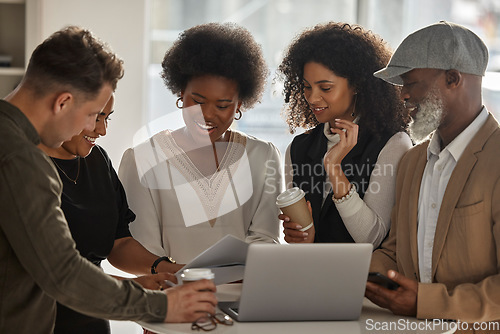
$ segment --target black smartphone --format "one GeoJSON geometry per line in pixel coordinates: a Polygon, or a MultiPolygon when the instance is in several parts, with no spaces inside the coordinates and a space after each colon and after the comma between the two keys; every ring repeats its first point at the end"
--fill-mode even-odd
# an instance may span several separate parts
{"type": "Polygon", "coordinates": [[[395,282],[386,276],[378,272],[370,272],[368,276],[368,281],[378,284],[384,287],[385,288],[392,290],[396,290],[399,286],[399,284],[395,282]]]}

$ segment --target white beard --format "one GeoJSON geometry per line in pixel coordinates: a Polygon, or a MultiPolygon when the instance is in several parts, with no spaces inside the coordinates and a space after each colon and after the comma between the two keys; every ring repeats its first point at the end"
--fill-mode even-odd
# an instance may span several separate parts
{"type": "Polygon", "coordinates": [[[422,102],[418,104],[418,111],[414,120],[413,117],[409,125],[409,134],[412,140],[417,144],[418,144],[428,139],[431,134],[438,128],[442,120],[444,113],[443,102],[437,90],[433,89],[428,94],[426,98],[422,102]]]}

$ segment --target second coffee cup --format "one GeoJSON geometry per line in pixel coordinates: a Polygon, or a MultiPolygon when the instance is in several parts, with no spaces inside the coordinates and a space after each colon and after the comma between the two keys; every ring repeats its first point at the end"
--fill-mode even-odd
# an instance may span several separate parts
{"type": "Polygon", "coordinates": [[[300,231],[305,231],[313,226],[313,220],[306,201],[305,198],[305,193],[301,188],[295,187],[282,192],[277,198],[276,205],[280,208],[283,213],[289,217],[291,221],[298,224],[302,226],[302,230],[301,228],[300,231]]]}
{"type": "Polygon", "coordinates": [[[213,281],[215,276],[213,272],[208,268],[191,268],[189,269],[185,269],[180,276],[182,281],[182,284],[186,284],[200,280],[205,279],[213,281]]]}

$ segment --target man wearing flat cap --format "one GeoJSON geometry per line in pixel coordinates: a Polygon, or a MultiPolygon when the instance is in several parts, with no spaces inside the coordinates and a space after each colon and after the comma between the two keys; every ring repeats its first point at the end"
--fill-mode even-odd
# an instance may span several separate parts
{"type": "Polygon", "coordinates": [[[500,129],[497,121],[482,104],[481,85],[488,61],[488,50],[479,37],[463,26],[442,21],[417,31],[406,38],[395,52],[386,68],[376,72],[375,76],[396,85],[402,85],[401,96],[413,120],[409,128],[410,135],[417,144],[401,160],[397,176],[396,203],[392,213],[390,234],[380,248],[373,253],[370,271],[382,272],[401,285],[397,290],[389,290],[373,283],[367,282],[366,296],[375,303],[390,310],[395,314],[415,316],[422,319],[432,318],[455,319],[463,322],[492,321],[500,319],[500,129]]]}

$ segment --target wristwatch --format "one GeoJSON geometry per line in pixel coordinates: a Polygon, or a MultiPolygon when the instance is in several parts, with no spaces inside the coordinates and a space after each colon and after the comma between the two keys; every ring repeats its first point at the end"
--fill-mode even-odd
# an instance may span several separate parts
{"type": "Polygon", "coordinates": [[[159,257],[159,258],[155,260],[151,267],[151,272],[152,274],[156,274],[158,273],[156,270],[156,269],[158,265],[161,261],[166,261],[174,264],[177,262],[171,258],[173,257],[167,256],[162,256],[164,257],[159,257]]]}

